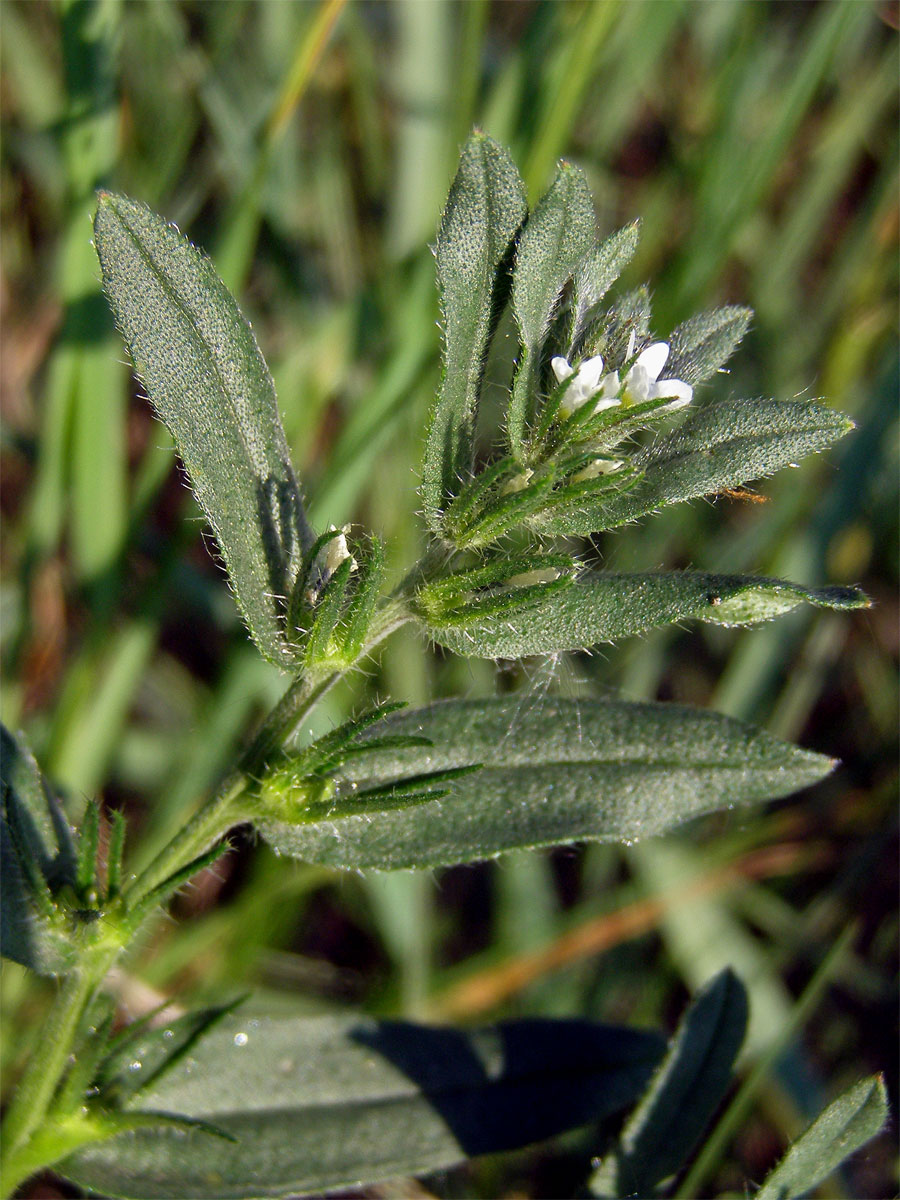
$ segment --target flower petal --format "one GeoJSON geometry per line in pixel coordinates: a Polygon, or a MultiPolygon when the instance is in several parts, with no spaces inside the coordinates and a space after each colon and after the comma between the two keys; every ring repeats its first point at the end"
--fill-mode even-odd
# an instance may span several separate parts
{"type": "Polygon", "coordinates": [[[551,367],[556,378],[559,383],[563,382],[573,374],[573,368],[563,356],[556,356],[551,359],[551,367]]]}
{"type": "Polygon", "coordinates": [[[584,386],[588,394],[592,393],[599,388],[604,365],[603,358],[598,355],[585,360],[578,368],[577,380],[584,386]]]}
{"type": "Polygon", "coordinates": [[[652,387],[650,398],[671,398],[671,403],[665,406],[665,411],[675,411],[687,406],[692,402],[693,394],[692,386],[678,379],[664,379],[652,387]]]}
{"type": "Polygon", "coordinates": [[[659,378],[669,354],[669,344],[664,342],[659,342],[653,344],[642,351],[637,360],[633,369],[640,368],[647,372],[650,382],[654,382],[659,378]]]}

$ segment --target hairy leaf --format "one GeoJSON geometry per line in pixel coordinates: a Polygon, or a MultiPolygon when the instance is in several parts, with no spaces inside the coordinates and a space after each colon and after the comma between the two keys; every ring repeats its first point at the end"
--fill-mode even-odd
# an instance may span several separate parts
{"type": "Polygon", "coordinates": [[[719,714],[672,705],[557,699],[534,702],[523,696],[481,700],[444,702],[391,716],[370,728],[359,742],[392,736],[425,738],[433,744],[377,748],[346,763],[326,806],[282,819],[286,773],[262,782],[261,804],[271,803],[271,816],[256,817],[261,833],[280,852],[333,867],[385,869],[438,866],[492,857],[508,850],[581,840],[625,841],[660,833],[697,815],[725,807],[786,795],[825,776],[835,765],[828,758],[799,749],[719,714]],[[416,789],[412,800],[396,799],[391,787],[416,789]],[[448,780],[448,773],[480,766],[479,770],[448,780]],[[428,779],[434,779],[437,792],[428,793],[428,779]]]}
{"type": "Polygon", "coordinates": [[[828,1107],[790,1149],[782,1162],[768,1177],[756,1195],[757,1200],[796,1200],[811,1193],[820,1182],[883,1129],[889,1117],[887,1096],[883,1078],[874,1075],[852,1087],[828,1107]]]}
{"type": "Polygon", "coordinates": [[[574,292],[570,346],[570,351],[576,349],[585,329],[597,306],[633,256],[638,242],[640,222],[634,221],[601,242],[581,263],[574,276],[574,292]]]}
{"type": "Polygon", "coordinates": [[[466,143],[441,221],[436,249],[443,331],[443,375],[427,431],[423,478],[426,515],[433,532],[442,532],[441,513],[471,472],[475,422],[488,344],[507,285],[506,265],[516,233],[527,212],[523,182],[506,150],[482,133],[474,133],[466,143]]]}
{"type": "Polygon", "coordinates": [[[105,192],[100,194],[93,231],[106,293],[141,380],[158,415],[170,428],[195,492],[215,532],[240,608],[258,648],[272,661],[287,667],[295,660],[284,629],[284,612],[304,555],[313,542],[278,412],[273,383],[251,329],[209,260],[169,224],[138,202],[105,192]]]}
{"type": "Polygon", "coordinates": [[[136,1200],[187,1195],[215,1200],[315,1193],[445,1168],[472,1156],[522,1146],[616,1112],[639,1096],[663,1050],[655,1034],[573,1020],[526,1020],[470,1032],[354,1017],[282,1018],[231,1015],[205,1036],[181,1062],[139,1095],[141,1105],[201,1119],[238,1139],[232,1146],[199,1131],[138,1130],[76,1154],[58,1169],[71,1180],[106,1195],[136,1200]]]}
{"type": "Polygon", "coordinates": [[[512,304],[522,346],[521,356],[514,383],[508,423],[510,449],[517,460],[522,461],[528,427],[536,406],[542,346],[563,291],[579,264],[590,251],[595,236],[595,223],[592,198],[582,171],[570,163],[561,163],[551,187],[530,216],[519,241],[512,283],[512,304]]]}
{"type": "Polygon", "coordinates": [[[477,613],[466,623],[426,626],[436,642],[460,654],[494,658],[514,658],[532,654],[581,649],[690,618],[731,626],[745,625],[774,618],[803,603],[838,609],[864,608],[869,602],[857,588],[837,586],[811,589],[781,580],[747,576],[721,576],[709,573],[687,571],[632,574],[590,573],[560,589],[551,590],[531,604],[523,619],[479,619],[477,613]]]}
{"type": "Polygon", "coordinates": [[[830,445],[853,428],[852,423],[841,414],[811,401],[722,400],[698,409],[677,429],[662,436],[630,460],[643,477],[635,487],[614,496],[606,492],[600,500],[532,519],[531,523],[543,533],[587,535],[622,525],[672,503],[703,496],[768,475],[830,445]]]}
{"type": "Polygon", "coordinates": [[[670,355],[665,372],[667,377],[680,379],[695,386],[709,378],[729,359],[747,331],[753,315],[752,309],[736,306],[728,306],[695,315],[674,330],[670,339],[670,355]]]}
{"type": "Polygon", "coordinates": [[[2,794],[2,825],[0,829],[0,953],[41,974],[54,975],[67,971],[74,962],[74,951],[65,922],[52,902],[52,893],[67,885],[75,886],[77,870],[76,851],[71,831],[61,807],[47,786],[29,749],[0,725],[0,790],[2,794]]]}
{"type": "Polygon", "coordinates": [[[733,1064],[740,1049],[747,1026],[748,1006],[746,989],[729,969],[716,976],[700,993],[682,1019],[669,1050],[634,1114],[629,1118],[614,1150],[603,1162],[591,1180],[591,1194],[599,1198],[651,1197],[656,1187],[682,1167],[722,1100],[730,1083],[733,1064]]]}

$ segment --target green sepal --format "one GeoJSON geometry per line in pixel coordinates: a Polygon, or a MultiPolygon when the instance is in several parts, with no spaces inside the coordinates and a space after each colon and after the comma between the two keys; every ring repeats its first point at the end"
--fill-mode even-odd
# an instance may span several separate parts
{"type": "Polygon", "coordinates": [[[456,546],[461,549],[486,547],[525,523],[528,518],[541,511],[554,485],[556,472],[552,464],[547,464],[542,470],[520,488],[488,496],[483,503],[482,511],[477,516],[458,522],[454,539],[456,546]]]}
{"type": "Polygon", "coordinates": [[[374,535],[370,541],[370,552],[359,559],[355,588],[347,606],[340,631],[340,639],[345,660],[350,663],[356,660],[362,651],[372,623],[384,575],[385,556],[383,542],[374,535]]]}
{"type": "Polygon", "coordinates": [[[180,888],[200,872],[213,865],[233,848],[230,841],[226,838],[170,875],[140,899],[136,905],[128,910],[127,919],[132,930],[137,930],[148,914],[157,907],[165,904],[174,894],[180,888]]]}
{"type": "Polygon", "coordinates": [[[79,833],[78,850],[78,859],[75,888],[81,902],[90,906],[96,905],[99,898],[97,874],[97,854],[99,843],[100,809],[96,801],[88,801],[79,833]]]}
{"type": "Polygon", "coordinates": [[[416,594],[416,608],[426,621],[439,622],[475,599],[479,590],[498,587],[507,589],[502,594],[508,597],[510,586],[518,591],[516,583],[509,584],[514,577],[537,571],[554,571],[567,576],[575,570],[576,562],[570,555],[539,553],[495,557],[478,566],[449,574],[423,585],[416,594]]]}
{"type": "Polygon", "coordinates": [[[314,668],[333,659],[337,648],[332,642],[334,631],[344,611],[344,604],[355,562],[351,557],[341,562],[331,575],[316,601],[311,628],[305,642],[303,658],[307,669],[314,668]]]}
{"type": "Polygon", "coordinates": [[[121,889],[123,860],[126,829],[126,821],[123,813],[118,810],[112,810],[110,835],[107,851],[106,884],[106,895],[108,900],[114,899],[119,893],[121,889]]]}

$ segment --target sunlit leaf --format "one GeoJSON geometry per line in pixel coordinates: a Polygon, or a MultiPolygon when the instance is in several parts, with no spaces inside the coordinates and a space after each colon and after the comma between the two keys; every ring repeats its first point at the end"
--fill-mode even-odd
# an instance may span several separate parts
{"type": "Polygon", "coordinates": [[[514,382],[508,421],[509,447],[517,460],[523,461],[527,431],[536,406],[542,345],[558,305],[562,291],[591,248],[595,233],[595,221],[591,194],[582,171],[570,163],[561,163],[551,187],[531,214],[521,236],[516,256],[512,286],[512,305],[522,345],[522,351],[514,382]]]}
{"type": "Polygon", "coordinates": [[[468,701],[449,701],[393,715],[366,730],[359,743],[388,736],[427,739],[432,745],[377,746],[345,763],[327,796],[308,809],[301,780],[295,782],[297,802],[293,804],[290,763],[263,781],[255,821],[264,837],[280,852],[332,867],[386,869],[435,866],[488,858],[508,850],[582,840],[625,841],[660,833],[701,813],[785,795],[822,778],[835,764],[824,756],[804,751],[725,716],[675,705],[560,699],[535,701],[522,696],[468,701]]]}
{"type": "MultiPolygon", "coordinates": [[[[592,573],[569,582],[568,586],[546,590],[542,596],[535,588],[535,599],[518,620],[514,611],[504,620],[502,611],[480,618],[476,610],[468,620],[458,619],[452,624],[428,624],[429,633],[438,643],[460,654],[494,658],[514,658],[532,654],[581,649],[691,618],[735,627],[772,619],[806,602],[823,608],[850,609],[868,606],[868,599],[856,588],[839,586],[812,589],[779,580],[746,576],[722,576],[701,572],[625,573],[592,573]]],[[[515,597],[515,588],[501,593],[515,597]]]]}
{"type": "Polygon", "coordinates": [[[526,215],[525,187],[507,151],[482,133],[474,133],[465,145],[439,228],[436,257],[444,337],[442,382],[429,422],[423,471],[423,486],[427,517],[434,532],[441,532],[441,515],[471,469],[475,421],[489,339],[508,285],[506,267],[514,236],[526,215]]]}
{"type": "Polygon", "coordinates": [[[797,1200],[813,1191],[820,1182],[883,1129],[889,1117],[887,1094],[883,1079],[879,1076],[873,1076],[855,1085],[830,1105],[792,1146],[782,1162],[768,1177],[756,1195],[759,1200],[797,1200]]]}
{"type": "Polygon", "coordinates": [[[674,330],[669,340],[670,354],[666,368],[667,377],[680,379],[695,386],[709,378],[729,359],[747,331],[753,315],[752,310],[738,306],[728,306],[695,315],[674,330]]]}
{"type": "Polygon", "coordinates": [[[643,478],[632,488],[617,494],[604,493],[599,500],[534,518],[531,523],[543,533],[586,535],[619,526],[673,503],[715,493],[768,475],[830,445],[853,428],[852,423],[840,413],[810,401],[745,400],[721,400],[695,410],[679,428],[659,438],[630,459],[643,478]]]}
{"type": "Polygon", "coordinates": [[[279,416],[273,382],[250,328],[210,261],[169,224],[138,202],[106,192],[100,194],[93,232],[106,292],[139,376],[157,413],[171,430],[193,488],[215,532],[239,606],[256,643],[267,659],[288,666],[295,660],[284,631],[284,613],[299,572],[302,554],[313,543],[279,416]]]}

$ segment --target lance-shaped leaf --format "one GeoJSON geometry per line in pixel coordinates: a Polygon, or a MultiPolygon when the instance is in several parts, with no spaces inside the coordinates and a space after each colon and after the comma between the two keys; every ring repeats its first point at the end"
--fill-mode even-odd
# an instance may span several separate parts
{"type": "Polygon", "coordinates": [[[511,452],[520,462],[525,459],[527,431],[536,407],[542,344],[548,332],[564,288],[591,249],[596,231],[592,199],[584,174],[572,164],[562,162],[551,187],[530,216],[519,241],[512,283],[512,304],[522,348],[510,405],[507,430],[511,452]]]}
{"type": "Polygon", "coordinates": [[[0,725],[0,790],[2,794],[2,825],[0,829],[0,953],[42,974],[53,975],[64,972],[74,964],[74,949],[65,917],[57,911],[52,896],[62,887],[75,885],[77,872],[76,852],[71,830],[60,805],[50,791],[27,747],[0,725]]]}
{"type": "Polygon", "coordinates": [[[273,382],[252,331],[209,260],[170,225],[141,204],[121,196],[101,192],[93,228],[107,296],[139,376],[158,415],[170,428],[195,492],[215,532],[240,609],[261,652],[273,662],[289,666],[295,658],[284,631],[284,612],[305,552],[313,542],[278,412],[273,382]]]}
{"type": "MultiPolygon", "coordinates": [[[[775,618],[804,603],[831,609],[851,609],[869,606],[866,596],[858,588],[835,586],[811,589],[782,580],[748,576],[725,576],[708,573],[688,571],[632,574],[592,573],[570,582],[568,586],[539,593],[522,618],[517,619],[513,610],[505,621],[498,603],[485,619],[474,610],[471,619],[444,625],[428,624],[428,632],[439,644],[460,654],[492,658],[515,658],[533,654],[581,649],[690,618],[730,626],[741,626],[775,618]]],[[[508,589],[503,594],[515,599],[516,589],[508,589]]]]}
{"type": "Polygon", "coordinates": [[[599,304],[635,253],[639,236],[640,222],[634,221],[601,242],[582,262],[575,273],[570,342],[570,351],[575,350],[599,304]]]}
{"type": "Polygon", "coordinates": [[[508,284],[507,267],[513,240],[527,213],[524,185],[506,150],[484,134],[475,132],[466,143],[441,221],[435,250],[443,329],[443,371],[440,390],[430,417],[423,470],[423,488],[427,520],[434,533],[442,532],[441,514],[470,473],[474,449],[474,429],[488,345],[508,284]]]}
{"type": "Polygon", "coordinates": [[[802,750],[719,714],[672,705],[554,699],[537,702],[519,696],[470,701],[449,701],[391,716],[368,729],[362,739],[426,738],[432,745],[384,745],[346,762],[326,804],[284,820],[283,803],[289,768],[261,783],[260,805],[271,804],[271,816],[257,815],[255,824],[279,852],[334,867],[387,869],[437,866],[488,858],[508,850],[582,840],[625,841],[660,833],[697,815],[737,804],[783,796],[825,776],[834,765],[830,759],[802,750]],[[428,794],[428,779],[435,778],[435,792],[428,794]],[[411,799],[404,799],[404,789],[416,789],[411,799]]]}
{"type": "Polygon", "coordinates": [[[232,1017],[226,1018],[192,1048],[191,1054],[139,1095],[140,1105],[198,1118],[235,1137],[233,1145],[198,1131],[138,1130],[76,1154],[58,1168],[64,1175],[92,1191],[141,1200],[184,1195],[212,1200],[317,1193],[442,1169],[476,1155],[518,1147],[607,1116],[635,1100],[662,1054],[661,1040],[654,1034],[574,1020],[526,1020],[470,1032],[354,1017],[232,1017]]]}
{"type": "Polygon", "coordinates": [[[722,400],[695,411],[681,427],[661,437],[631,459],[633,466],[644,475],[636,486],[615,496],[607,493],[599,500],[531,519],[531,523],[543,533],[586,535],[619,526],[675,502],[707,495],[769,475],[811,453],[820,451],[854,428],[851,422],[841,414],[810,401],[722,400]]]}
{"type": "Polygon", "coordinates": [[[811,1193],[820,1182],[883,1129],[890,1115],[884,1080],[878,1075],[862,1081],[847,1091],[828,1107],[790,1149],[782,1162],[768,1177],[756,1195],[757,1200],[796,1200],[811,1193]]]}
{"type": "Polygon", "coordinates": [[[746,1032],[748,1006],[746,989],[729,969],[715,977],[698,995],[681,1022],[667,1054],[635,1112],[630,1117],[612,1152],[606,1157],[590,1180],[591,1195],[599,1198],[650,1197],[657,1194],[655,1188],[678,1171],[691,1152],[724,1097],[730,1083],[732,1068],[746,1032]]]}
{"type": "Polygon", "coordinates": [[[708,379],[729,359],[747,331],[753,315],[751,308],[737,306],[728,306],[695,315],[676,328],[669,339],[670,353],[666,369],[667,377],[680,379],[694,386],[708,379]]]}

